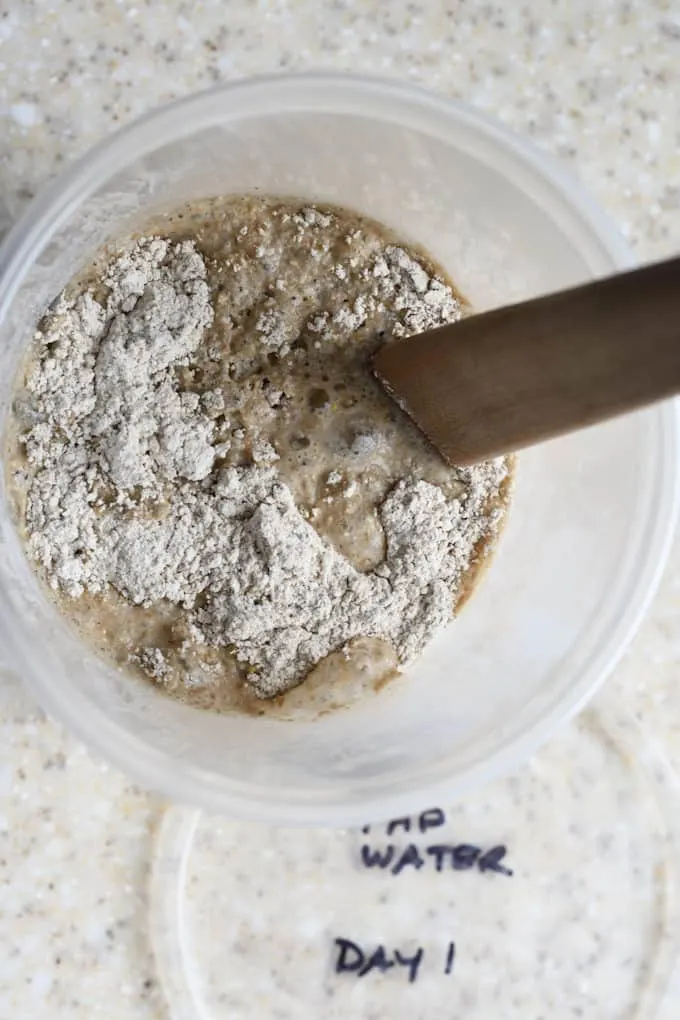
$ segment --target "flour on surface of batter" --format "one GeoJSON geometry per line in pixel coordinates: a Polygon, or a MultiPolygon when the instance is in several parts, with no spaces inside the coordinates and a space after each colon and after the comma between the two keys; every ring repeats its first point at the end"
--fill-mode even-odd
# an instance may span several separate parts
{"type": "Polygon", "coordinates": [[[61,295],[40,326],[16,408],[18,442],[13,464],[28,550],[71,617],[120,662],[131,662],[177,697],[210,707],[230,707],[236,685],[264,699],[296,686],[321,663],[337,663],[336,676],[351,672],[353,654],[371,681],[416,657],[433,634],[446,624],[499,528],[506,500],[507,463],[502,459],[466,469],[450,469],[381,390],[366,367],[372,353],[384,342],[459,319],[462,303],[423,255],[399,244],[380,226],[342,210],[264,199],[217,199],[187,207],[130,242],[91,276],[61,295]]]}

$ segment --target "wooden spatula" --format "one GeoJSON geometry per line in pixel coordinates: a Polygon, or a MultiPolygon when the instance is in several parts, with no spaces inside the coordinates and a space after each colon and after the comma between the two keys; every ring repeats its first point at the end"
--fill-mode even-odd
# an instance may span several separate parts
{"type": "Polygon", "coordinates": [[[387,345],[376,354],[373,365],[377,377],[450,463],[465,465],[515,450],[600,421],[680,392],[680,257],[530,301],[465,318],[461,322],[387,345]]]}

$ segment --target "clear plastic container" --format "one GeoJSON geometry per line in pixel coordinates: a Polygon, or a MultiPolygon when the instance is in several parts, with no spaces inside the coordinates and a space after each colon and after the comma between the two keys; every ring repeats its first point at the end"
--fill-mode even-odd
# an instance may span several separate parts
{"type": "MultiPolygon", "coordinates": [[[[353,709],[304,723],[208,715],[176,704],[107,666],[79,642],[39,586],[25,558],[2,491],[0,510],[0,639],[7,665],[25,680],[45,707],[99,752],[143,782],[178,800],[244,817],[287,823],[348,824],[399,815],[441,800],[448,803],[471,784],[488,780],[531,751],[585,702],[615,663],[644,611],[664,562],[675,516],[677,444],[675,408],[667,404],[528,451],[520,461],[513,506],[496,561],[461,617],[434,642],[404,680],[353,709]]],[[[256,191],[340,203],[375,217],[431,251],[477,309],[527,297],[626,266],[631,258],[621,239],[597,208],[555,166],[501,127],[465,107],[399,84],[317,75],[245,82],[204,93],[149,115],[100,145],[44,192],[9,236],[2,251],[0,306],[3,416],[7,414],[12,378],[39,312],[101,244],[164,207],[207,194],[256,191]]]]}
{"type": "Polygon", "coordinates": [[[420,814],[352,830],[276,828],[225,819],[188,808],[170,807],[157,831],[150,887],[149,931],[159,979],[172,1020],[217,1020],[385,1018],[403,1020],[587,1018],[591,1020],[677,1020],[680,983],[680,805],[677,779],[644,733],[608,694],[515,773],[463,797],[453,806],[432,807],[420,814]]]}

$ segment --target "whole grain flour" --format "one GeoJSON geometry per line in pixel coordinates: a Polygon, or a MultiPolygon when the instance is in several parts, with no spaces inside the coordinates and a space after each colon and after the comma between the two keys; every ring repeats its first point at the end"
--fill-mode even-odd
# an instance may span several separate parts
{"type": "MultiPolygon", "coordinates": [[[[462,494],[452,499],[442,488],[413,475],[396,480],[376,510],[385,553],[371,570],[360,570],[314,527],[314,514],[299,506],[277,467],[278,453],[270,440],[253,441],[248,463],[228,463],[229,442],[214,424],[226,401],[219,388],[199,393],[181,383],[213,325],[215,301],[207,280],[206,261],[194,242],[153,236],[138,240],[110,261],[95,285],[59,298],[36,334],[37,349],[16,407],[25,454],[25,528],[29,553],[55,590],[73,600],[114,590],[130,604],[146,608],[169,603],[181,609],[190,640],[198,646],[229,649],[245,668],[245,682],[258,697],[270,698],[299,683],[318,662],[361,636],[388,641],[402,664],[411,661],[453,616],[454,594],[482,542],[497,531],[502,509],[494,502],[508,470],[502,459],[457,472],[462,494]]],[[[370,256],[366,279],[370,301],[394,304],[402,313],[392,334],[405,335],[460,317],[460,306],[450,288],[399,246],[385,244],[370,256]]],[[[286,356],[295,340],[272,301],[254,317],[253,333],[272,361],[286,356]]],[[[368,314],[358,299],[351,306],[308,316],[307,331],[320,344],[330,329],[352,335],[368,314]]],[[[139,648],[135,656],[145,671],[161,682],[169,667],[163,648],[139,648]]],[[[354,435],[348,456],[372,456],[380,434],[354,435]]],[[[323,228],[322,213],[312,207],[299,213],[303,226],[323,228]]],[[[343,473],[332,470],[327,485],[337,487],[343,473]]]]}

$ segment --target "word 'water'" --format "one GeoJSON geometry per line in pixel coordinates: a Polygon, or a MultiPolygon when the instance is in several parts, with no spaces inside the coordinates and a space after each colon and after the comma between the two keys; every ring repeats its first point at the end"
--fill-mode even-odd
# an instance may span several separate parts
{"type": "MultiPolygon", "coordinates": [[[[501,843],[485,849],[472,843],[439,842],[420,847],[414,842],[410,842],[404,847],[399,847],[393,842],[375,848],[366,842],[361,846],[360,859],[364,867],[388,871],[395,876],[410,868],[418,871],[429,863],[438,872],[449,870],[462,871],[476,868],[480,873],[491,872],[507,876],[512,876],[512,870],[502,863],[507,854],[507,848],[501,843]]],[[[399,831],[423,834],[444,824],[446,820],[444,812],[438,807],[422,812],[415,820],[407,817],[392,820],[386,824],[386,836],[390,837],[399,831]]],[[[365,826],[362,831],[366,834],[370,833],[371,826],[365,826]]]]}

